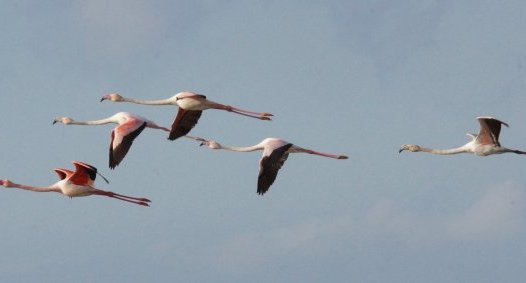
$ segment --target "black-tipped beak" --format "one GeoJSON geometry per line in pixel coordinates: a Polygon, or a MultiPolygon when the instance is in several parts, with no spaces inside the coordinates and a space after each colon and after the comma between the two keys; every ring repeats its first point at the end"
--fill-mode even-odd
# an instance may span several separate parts
{"type": "Polygon", "coordinates": [[[52,124],[53,124],[53,125],[57,123],[57,121],[55,119],[52,124]]]}
{"type": "Polygon", "coordinates": [[[199,146],[201,146],[205,145],[205,142],[201,142],[199,146]]]}
{"type": "Polygon", "coordinates": [[[105,99],[103,96],[100,100],[100,102],[104,101],[105,99]]]}
{"type": "Polygon", "coordinates": [[[405,150],[402,148],[400,149],[399,150],[399,154],[403,151],[405,150]]]}

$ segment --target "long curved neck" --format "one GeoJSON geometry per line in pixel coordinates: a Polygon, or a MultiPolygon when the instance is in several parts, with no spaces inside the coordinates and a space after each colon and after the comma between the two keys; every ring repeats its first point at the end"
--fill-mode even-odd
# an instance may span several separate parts
{"type": "Polygon", "coordinates": [[[47,187],[39,187],[24,185],[20,184],[12,183],[11,187],[25,190],[37,192],[59,192],[60,190],[56,187],[54,185],[47,187]]]}
{"type": "Polygon", "coordinates": [[[107,118],[98,120],[86,121],[74,121],[74,120],[67,124],[80,125],[99,125],[113,123],[117,123],[117,121],[112,117],[107,118]]]}
{"type": "Polygon", "coordinates": [[[241,147],[225,146],[221,145],[220,148],[226,150],[240,152],[250,152],[260,150],[264,149],[263,148],[261,145],[257,144],[258,145],[255,145],[247,147],[241,147]]]}
{"type": "Polygon", "coordinates": [[[122,97],[122,100],[120,101],[138,104],[147,105],[170,105],[174,104],[172,98],[155,100],[146,100],[130,98],[122,97]]]}
{"type": "Polygon", "coordinates": [[[422,147],[420,147],[420,151],[434,154],[443,155],[449,155],[463,153],[468,152],[467,148],[465,146],[461,146],[461,147],[449,149],[434,149],[422,147]]]}

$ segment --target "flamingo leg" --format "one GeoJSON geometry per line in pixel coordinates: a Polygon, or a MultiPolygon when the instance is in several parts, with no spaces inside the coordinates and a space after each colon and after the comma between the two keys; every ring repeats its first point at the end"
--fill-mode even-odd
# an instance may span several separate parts
{"type": "Polygon", "coordinates": [[[238,108],[226,105],[228,106],[225,106],[229,108],[233,111],[235,111],[244,113],[257,116],[272,116],[274,115],[269,113],[263,112],[255,112],[247,110],[245,110],[238,108]]]}
{"type": "Polygon", "coordinates": [[[110,191],[105,191],[96,189],[93,193],[99,195],[101,195],[121,200],[145,206],[150,206],[146,203],[148,202],[152,202],[148,199],[144,198],[137,198],[123,195],[114,193],[110,191]]]}
{"type": "Polygon", "coordinates": [[[148,125],[147,127],[155,129],[159,129],[167,132],[170,132],[171,130],[165,127],[154,125],[148,125]]]}
{"type": "Polygon", "coordinates": [[[217,103],[216,102],[213,108],[218,109],[219,109],[231,112],[245,116],[254,118],[262,120],[272,120],[268,117],[270,116],[274,116],[272,114],[264,112],[260,113],[261,112],[255,112],[241,109],[233,107],[229,105],[225,105],[217,103]]]}
{"type": "Polygon", "coordinates": [[[149,207],[149,204],[145,202],[141,201],[135,201],[123,198],[117,196],[113,196],[107,195],[109,197],[121,200],[132,203],[140,205],[149,207]]]}
{"type": "Polygon", "coordinates": [[[305,153],[317,155],[331,158],[338,159],[348,159],[348,157],[344,155],[337,155],[324,153],[308,149],[302,149],[301,151],[305,153]]]}
{"type": "Polygon", "coordinates": [[[241,115],[262,120],[270,120],[272,119],[266,116],[257,116],[249,114],[243,113],[244,112],[239,112],[235,110],[227,110],[227,111],[241,115]]]}
{"type": "Polygon", "coordinates": [[[109,193],[111,193],[115,196],[122,197],[120,198],[125,198],[139,201],[144,202],[152,202],[148,199],[144,198],[139,198],[123,195],[111,192],[109,193]]]}
{"type": "Polygon", "coordinates": [[[203,142],[207,141],[206,140],[202,138],[198,137],[190,136],[191,135],[187,135],[183,136],[183,137],[198,141],[203,142]]]}

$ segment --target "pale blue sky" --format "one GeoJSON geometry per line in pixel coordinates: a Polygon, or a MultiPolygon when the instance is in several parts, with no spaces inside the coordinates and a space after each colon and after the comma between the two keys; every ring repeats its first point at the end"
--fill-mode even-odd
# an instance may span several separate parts
{"type": "Polygon", "coordinates": [[[24,184],[47,185],[56,181],[54,167],[72,167],[70,160],[80,160],[97,166],[112,184],[96,183],[100,188],[152,199],[152,207],[145,208],[100,197],[69,199],[56,194],[41,194],[2,189],[0,193],[0,282],[56,281],[109,282],[493,282],[524,282],[526,253],[526,180],[523,155],[479,156],[461,155],[445,157],[422,154],[396,154],[401,143],[415,143],[438,148],[456,147],[468,141],[465,132],[478,132],[477,116],[492,115],[512,125],[502,131],[501,142],[508,147],[526,149],[526,36],[526,4],[522,1],[178,1],[56,1],[52,3],[3,0],[0,11],[0,104],[2,108],[0,177],[24,184]],[[145,99],[165,98],[184,90],[198,91],[219,102],[276,115],[272,122],[263,122],[220,111],[206,111],[192,133],[230,145],[252,145],[267,137],[281,137],[297,145],[351,157],[343,161],[298,154],[289,158],[267,195],[256,195],[259,153],[233,153],[202,148],[187,140],[167,141],[165,133],[147,129],[141,134],[120,166],[114,172],[108,169],[107,151],[111,126],[90,127],[51,125],[54,116],[69,116],[79,120],[104,118],[120,111],[133,112],[169,126],[176,114],[176,107],[152,107],[126,104],[98,103],[101,96],[109,92],[145,99]]]}

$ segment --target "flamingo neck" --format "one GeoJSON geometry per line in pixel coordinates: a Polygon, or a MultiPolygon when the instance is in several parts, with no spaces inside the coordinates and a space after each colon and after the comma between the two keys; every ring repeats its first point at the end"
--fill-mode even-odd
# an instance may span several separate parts
{"type": "Polygon", "coordinates": [[[146,100],[130,98],[123,97],[121,101],[126,102],[137,104],[148,105],[174,105],[175,103],[172,98],[156,100],[146,100]]]}
{"type": "Polygon", "coordinates": [[[226,150],[240,152],[250,152],[260,150],[264,149],[262,148],[264,147],[259,144],[255,145],[247,147],[241,147],[225,146],[221,145],[220,148],[226,150]]]}
{"type": "Polygon", "coordinates": [[[37,192],[60,192],[59,188],[55,187],[54,185],[47,187],[40,187],[25,185],[13,183],[11,187],[25,190],[37,192]]]}
{"type": "Polygon", "coordinates": [[[117,122],[113,117],[109,117],[104,119],[87,121],[72,121],[68,124],[79,125],[100,125],[112,123],[117,123],[117,122]]]}
{"type": "Polygon", "coordinates": [[[469,151],[465,146],[461,146],[461,147],[449,149],[434,149],[422,147],[420,147],[420,151],[434,154],[441,155],[449,155],[463,153],[469,152],[469,151]]]}

